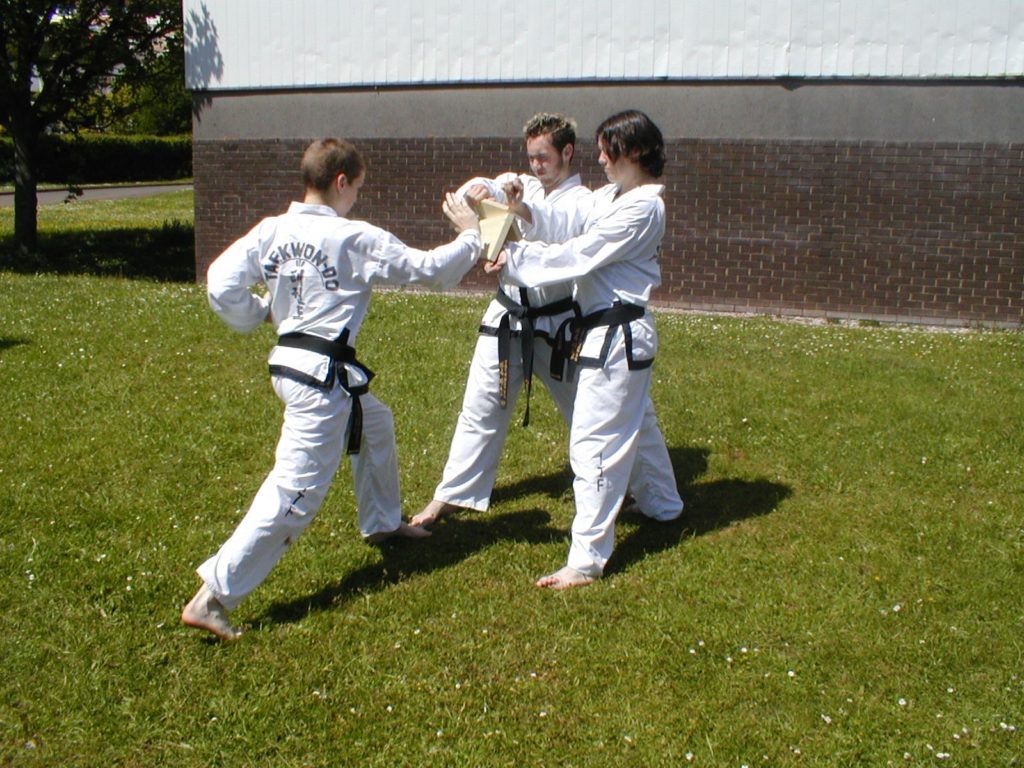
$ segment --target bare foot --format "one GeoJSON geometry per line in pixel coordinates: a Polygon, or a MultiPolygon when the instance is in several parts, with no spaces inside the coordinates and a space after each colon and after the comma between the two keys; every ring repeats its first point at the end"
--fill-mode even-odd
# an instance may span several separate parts
{"type": "Polygon", "coordinates": [[[568,566],[565,566],[557,572],[544,576],[537,580],[536,587],[549,588],[555,590],[562,590],[574,587],[587,585],[593,582],[594,578],[588,576],[568,566]]]}
{"type": "Polygon", "coordinates": [[[410,522],[412,526],[418,526],[431,525],[447,515],[458,511],[463,508],[456,505],[437,500],[432,500],[425,506],[423,510],[412,518],[410,522]]]}
{"type": "Polygon", "coordinates": [[[389,532],[377,532],[366,537],[366,541],[371,544],[378,544],[395,537],[399,537],[417,539],[429,537],[431,535],[430,531],[418,526],[407,523],[403,521],[397,529],[389,532]]]}
{"type": "Polygon", "coordinates": [[[230,624],[226,610],[204,583],[183,610],[181,617],[182,622],[188,626],[209,631],[225,642],[237,639],[243,633],[230,624]]]}

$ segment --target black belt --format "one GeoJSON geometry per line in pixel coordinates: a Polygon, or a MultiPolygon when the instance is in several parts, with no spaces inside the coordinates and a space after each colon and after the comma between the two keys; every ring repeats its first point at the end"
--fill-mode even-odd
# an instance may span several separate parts
{"type": "Polygon", "coordinates": [[[348,437],[346,453],[350,455],[359,453],[362,434],[363,414],[359,396],[369,392],[369,383],[376,374],[357,360],[355,349],[347,344],[350,330],[346,328],[336,340],[332,341],[315,336],[296,332],[281,335],[278,340],[279,346],[296,348],[314,352],[328,356],[334,364],[334,373],[338,382],[352,397],[352,406],[347,427],[348,437]],[[343,364],[351,364],[363,371],[367,378],[366,383],[358,386],[349,385],[347,372],[343,364]]]}
{"type": "Polygon", "coordinates": [[[580,318],[575,322],[572,336],[570,360],[575,361],[579,360],[584,339],[587,331],[604,326],[614,326],[625,325],[644,316],[646,310],[644,306],[628,303],[621,303],[617,301],[611,306],[594,312],[580,318]]]}
{"type": "MultiPolygon", "coordinates": [[[[507,407],[508,372],[512,334],[510,324],[512,316],[521,322],[520,338],[523,366],[523,377],[526,394],[526,402],[523,426],[528,426],[534,355],[534,327],[533,320],[539,317],[558,315],[576,308],[575,303],[570,296],[539,307],[529,306],[526,289],[520,289],[521,304],[517,303],[499,288],[495,297],[506,310],[499,323],[497,333],[499,369],[499,398],[502,408],[507,407]]],[[[551,364],[552,379],[561,380],[564,356],[553,354],[551,364]]],[[[559,342],[556,338],[556,349],[559,342]]]]}
{"type": "Polygon", "coordinates": [[[611,306],[582,317],[579,322],[579,327],[585,331],[598,327],[621,325],[642,318],[646,311],[644,306],[628,303],[621,303],[617,301],[611,306]]]}

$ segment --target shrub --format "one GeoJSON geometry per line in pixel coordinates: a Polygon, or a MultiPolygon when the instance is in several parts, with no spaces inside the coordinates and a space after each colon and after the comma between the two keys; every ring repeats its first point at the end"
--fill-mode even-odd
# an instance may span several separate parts
{"type": "MultiPolygon", "coordinates": [[[[84,135],[77,136],[60,134],[42,136],[39,149],[38,182],[77,184],[112,182],[156,181],[192,177],[192,154],[191,137],[187,135],[168,137],[138,136],[84,135]]],[[[0,182],[12,184],[14,176],[13,143],[8,137],[0,138],[0,182]]]]}

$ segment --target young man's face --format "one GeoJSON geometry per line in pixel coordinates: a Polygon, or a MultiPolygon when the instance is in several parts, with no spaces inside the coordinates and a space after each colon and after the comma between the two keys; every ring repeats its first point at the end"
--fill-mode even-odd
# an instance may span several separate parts
{"type": "Polygon", "coordinates": [[[545,134],[540,136],[531,137],[526,140],[528,159],[531,171],[542,184],[546,192],[550,192],[569,176],[570,164],[572,153],[572,145],[566,145],[560,153],[551,142],[550,135],[545,134]]]}

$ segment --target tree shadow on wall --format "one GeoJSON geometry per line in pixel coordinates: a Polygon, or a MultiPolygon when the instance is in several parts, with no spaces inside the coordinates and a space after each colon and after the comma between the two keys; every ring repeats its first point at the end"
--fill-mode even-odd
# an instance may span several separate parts
{"type": "Polygon", "coordinates": [[[16,257],[13,235],[0,236],[0,269],[25,274],[46,273],[115,276],[173,282],[195,282],[194,226],[175,221],[153,228],[131,228],[76,232],[40,233],[36,252],[28,257],[16,257]]]}
{"type": "Polygon", "coordinates": [[[218,32],[206,3],[202,3],[199,12],[191,10],[183,20],[187,68],[186,82],[193,92],[193,116],[201,119],[203,111],[213,102],[208,90],[214,81],[220,82],[224,72],[224,63],[223,56],[219,49],[218,32]]]}

